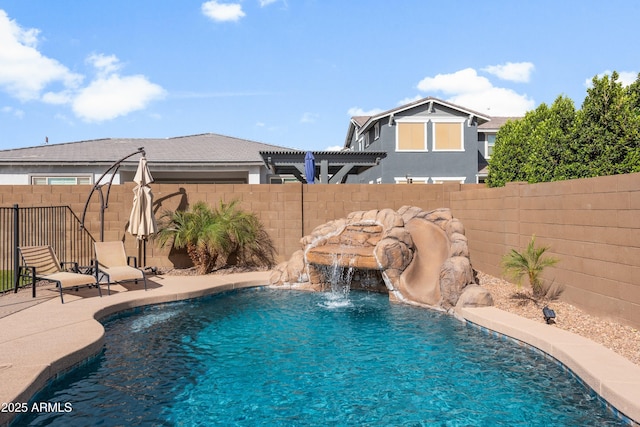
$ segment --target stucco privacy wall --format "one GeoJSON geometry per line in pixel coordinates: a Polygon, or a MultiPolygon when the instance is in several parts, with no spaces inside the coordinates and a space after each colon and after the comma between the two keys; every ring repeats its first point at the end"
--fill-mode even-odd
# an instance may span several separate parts
{"type": "MultiPolygon", "coordinates": [[[[530,185],[514,183],[502,188],[488,189],[482,185],[449,183],[429,185],[361,184],[335,185],[246,185],[194,184],[188,185],[152,184],[157,217],[166,209],[183,208],[201,199],[212,204],[238,199],[244,209],[256,213],[273,239],[278,253],[278,261],[286,260],[300,247],[299,240],[317,226],[355,211],[388,208],[396,210],[405,205],[417,206],[425,210],[448,206],[465,227],[474,268],[496,276],[501,276],[500,258],[512,248],[524,248],[534,233],[539,243],[552,246],[551,254],[562,259],[557,266],[548,270],[547,276],[565,288],[562,298],[595,313],[640,328],[640,174],[624,175],[530,185]]],[[[69,205],[77,215],[81,215],[90,186],[17,186],[0,186],[0,206],[36,206],[69,205]]],[[[137,254],[136,241],[125,231],[133,198],[133,184],[113,186],[105,216],[105,240],[124,239],[128,254],[137,254]]],[[[147,265],[163,266],[184,265],[188,260],[183,252],[162,250],[149,243],[147,247],[147,265]]],[[[99,199],[95,194],[87,212],[87,228],[99,239],[99,199]]]]}

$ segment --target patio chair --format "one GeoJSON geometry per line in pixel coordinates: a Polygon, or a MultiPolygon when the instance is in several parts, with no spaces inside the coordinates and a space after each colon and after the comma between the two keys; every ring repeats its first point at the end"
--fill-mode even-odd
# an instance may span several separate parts
{"type": "Polygon", "coordinates": [[[108,291],[110,294],[110,289],[109,285],[113,283],[133,282],[138,283],[139,280],[143,280],[145,292],[147,289],[147,282],[145,272],[141,269],[137,268],[137,261],[136,257],[126,255],[123,242],[119,241],[114,241],[110,242],[95,242],[94,246],[95,250],[97,263],[96,268],[96,279],[101,275],[105,276],[108,284],[108,291]],[[133,260],[134,266],[130,265],[133,260]]]}
{"type": "Polygon", "coordinates": [[[23,263],[19,270],[19,276],[29,278],[33,287],[33,294],[35,298],[35,283],[39,280],[54,282],[59,289],[61,300],[64,304],[63,289],[77,289],[81,287],[91,287],[96,286],[100,297],[102,296],[100,287],[96,278],[92,275],[79,273],[78,262],[68,262],[60,263],[52,247],[48,245],[42,246],[24,246],[18,248],[22,257],[23,263]],[[70,271],[63,269],[66,264],[71,265],[70,271]]]}

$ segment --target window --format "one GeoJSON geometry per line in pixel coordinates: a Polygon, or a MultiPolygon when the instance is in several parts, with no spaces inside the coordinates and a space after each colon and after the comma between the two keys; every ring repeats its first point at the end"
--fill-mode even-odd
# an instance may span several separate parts
{"type": "Polygon", "coordinates": [[[92,180],[90,176],[32,176],[32,185],[88,185],[92,184],[92,180]]]}
{"type": "Polygon", "coordinates": [[[433,122],[433,151],[464,151],[463,139],[463,123],[459,122],[433,122]]]}
{"type": "Polygon", "coordinates": [[[496,135],[494,134],[489,134],[488,136],[487,134],[487,139],[485,151],[485,158],[488,158],[487,159],[491,157],[495,146],[496,135]]]}
{"type": "Polygon", "coordinates": [[[269,183],[272,184],[283,184],[298,183],[300,182],[295,176],[291,175],[274,175],[269,177],[269,183]]]}
{"type": "Polygon", "coordinates": [[[426,131],[425,133],[426,123],[422,122],[397,122],[396,147],[396,151],[427,151],[426,142],[426,131]]]}
{"type": "Polygon", "coordinates": [[[465,177],[432,177],[432,182],[435,184],[442,184],[446,182],[456,182],[462,184],[464,184],[466,179],[465,177]]]}
{"type": "Polygon", "coordinates": [[[376,122],[374,126],[374,140],[375,140],[379,139],[380,135],[380,126],[379,122],[376,122]]]}
{"type": "Polygon", "coordinates": [[[402,177],[394,177],[394,182],[397,184],[427,184],[429,179],[428,177],[413,177],[406,176],[402,177]]]}

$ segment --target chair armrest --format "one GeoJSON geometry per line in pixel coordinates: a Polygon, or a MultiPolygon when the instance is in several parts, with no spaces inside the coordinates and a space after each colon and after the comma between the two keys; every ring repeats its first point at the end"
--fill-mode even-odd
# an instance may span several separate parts
{"type": "MultiPolygon", "coordinates": [[[[31,279],[32,291],[32,297],[35,298],[36,296],[36,268],[33,266],[19,266],[18,271],[18,276],[17,280],[20,281],[21,278],[25,277],[31,279]]],[[[15,291],[16,293],[18,289],[16,287],[15,291]]]]}
{"type": "Polygon", "coordinates": [[[18,278],[26,277],[35,280],[35,267],[31,266],[19,266],[18,274],[18,278]]]}
{"type": "Polygon", "coordinates": [[[85,266],[79,266],[79,272],[89,275],[94,275],[95,277],[97,270],[98,272],[98,263],[96,259],[91,259],[89,265],[85,266]]]}
{"type": "Polygon", "coordinates": [[[69,262],[61,262],[61,266],[64,270],[65,265],[69,264],[72,266],[71,270],[76,273],[79,273],[78,263],[73,261],[69,262]]]}
{"type": "Polygon", "coordinates": [[[92,259],[92,273],[95,277],[97,282],[100,282],[101,280],[106,278],[107,281],[109,281],[109,275],[101,268],[98,260],[96,259],[92,259]]]}
{"type": "Polygon", "coordinates": [[[137,261],[137,257],[133,256],[128,256],[127,259],[127,264],[130,265],[131,265],[131,260],[133,260],[133,266],[134,268],[138,268],[137,261]]]}

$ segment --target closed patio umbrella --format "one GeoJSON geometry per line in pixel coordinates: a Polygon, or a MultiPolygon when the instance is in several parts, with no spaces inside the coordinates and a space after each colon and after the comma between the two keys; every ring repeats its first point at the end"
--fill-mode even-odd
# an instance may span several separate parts
{"type": "MultiPolygon", "coordinates": [[[[152,192],[149,186],[153,179],[148,168],[146,158],[142,156],[139,162],[138,168],[134,177],[134,181],[136,185],[133,190],[134,194],[133,205],[130,215],[129,224],[127,231],[138,239],[138,243],[143,240],[143,245],[146,245],[146,241],[148,237],[157,232],[157,224],[152,210],[153,198],[152,192]]],[[[146,264],[146,249],[142,261],[142,265],[146,264]]]]}
{"type": "Polygon", "coordinates": [[[308,151],[305,156],[305,178],[308,184],[314,184],[315,176],[315,160],[314,156],[312,152],[308,151]]]}

